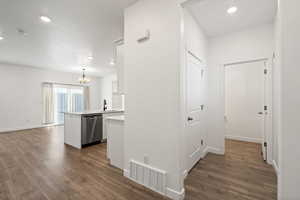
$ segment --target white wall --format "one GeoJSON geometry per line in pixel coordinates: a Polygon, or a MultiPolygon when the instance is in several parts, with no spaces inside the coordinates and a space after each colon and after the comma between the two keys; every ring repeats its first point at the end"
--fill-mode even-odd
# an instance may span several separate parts
{"type": "Polygon", "coordinates": [[[266,24],[266,25],[222,36],[209,39],[208,54],[209,78],[209,122],[210,120],[208,140],[210,146],[218,153],[224,153],[224,76],[224,69],[221,65],[242,61],[264,58],[270,58],[272,54],[274,46],[273,41],[273,24],[266,24]]]}
{"type": "Polygon", "coordinates": [[[279,18],[280,26],[279,30],[281,34],[280,41],[280,47],[281,51],[278,56],[281,57],[281,107],[281,114],[282,125],[279,140],[279,166],[280,170],[279,177],[279,200],[295,200],[300,199],[299,184],[300,186],[300,175],[299,171],[300,167],[300,150],[299,146],[300,136],[300,125],[299,121],[300,105],[300,97],[299,93],[300,83],[299,75],[300,73],[299,62],[300,42],[299,38],[300,32],[300,15],[299,10],[300,4],[300,0],[288,0],[290,1],[279,0],[279,18]]]}
{"type": "MultiPolygon", "coordinates": [[[[81,74],[76,74],[61,72],[49,71],[35,68],[5,64],[0,64],[0,92],[1,96],[0,101],[0,132],[12,130],[32,128],[42,126],[43,112],[42,87],[42,82],[52,82],[72,84],[78,84],[78,79],[81,74]]],[[[92,77],[90,87],[90,103],[91,109],[95,109],[99,108],[100,96],[100,79],[92,77]]]]}
{"type": "Polygon", "coordinates": [[[180,165],[179,161],[180,155],[180,127],[181,123],[180,118],[180,41],[181,38],[180,31],[181,14],[179,6],[175,0],[141,0],[125,10],[125,66],[124,70],[125,74],[125,91],[126,97],[125,106],[126,110],[125,117],[125,174],[129,171],[129,161],[132,159],[144,163],[144,158],[148,159],[151,166],[167,171],[168,175],[167,181],[168,193],[181,193],[183,190],[183,183],[181,179],[180,165]],[[144,36],[146,29],[150,30],[151,39],[142,43],[138,43],[137,39],[144,36]]]}
{"type": "Polygon", "coordinates": [[[186,9],[184,9],[184,28],[185,32],[186,48],[192,52],[198,57],[202,59],[205,62],[207,62],[207,44],[208,40],[205,34],[195,19],[190,12],[186,9]]]}
{"type": "Polygon", "coordinates": [[[101,86],[101,100],[99,102],[99,107],[100,105],[102,110],[103,106],[103,102],[105,98],[106,101],[107,99],[108,109],[112,109],[112,98],[113,100],[112,82],[117,80],[117,76],[116,74],[112,74],[101,78],[100,84],[101,86]]]}

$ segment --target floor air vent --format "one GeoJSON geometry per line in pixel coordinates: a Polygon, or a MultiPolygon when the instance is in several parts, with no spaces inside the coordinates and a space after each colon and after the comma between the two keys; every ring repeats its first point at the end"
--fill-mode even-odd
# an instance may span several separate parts
{"type": "Polygon", "coordinates": [[[152,167],[148,165],[131,160],[130,165],[130,179],[142,185],[163,195],[165,195],[166,185],[166,172],[152,167]]]}

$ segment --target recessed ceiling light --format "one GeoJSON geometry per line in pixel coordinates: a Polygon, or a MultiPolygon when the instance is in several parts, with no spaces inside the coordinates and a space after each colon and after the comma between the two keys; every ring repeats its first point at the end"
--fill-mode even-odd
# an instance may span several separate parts
{"type": "Polygon", "coordinates": [[[40,18],[43,22],[48,23],[50,23],[52,21],[49,17],[45,16],[40,16],[40,18]]]}
{"type": "Polygon", "coordinates": [[[230,14],[235,14],[233,13],[237,12],[238,8],[235,6],[231,6],[233,7],[228,8],[227,13],[230,14]]]}
{"type": "Polygon", "coordinates": [[[0,36],[0,41],[5,39],[4,38],[4,37],[0,36]]]}

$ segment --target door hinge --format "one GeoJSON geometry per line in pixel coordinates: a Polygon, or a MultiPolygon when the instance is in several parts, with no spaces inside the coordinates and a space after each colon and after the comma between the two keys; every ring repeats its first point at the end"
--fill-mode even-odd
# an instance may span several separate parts
{"type": "Polygon", "coordinates": [[[266,75],[268,71],[267,69],[264,69],[264,74],[266,75]]]}
{"type": "Polygon", "coordinates": [[[264,147],[267,147],[267,142],[264,142],[264,147]]]}
{"type": "Polygon", "coordinates": [[[264,110],[267,111],[268,109],[268,107],[266,106],[264,106],[264,110]]]}

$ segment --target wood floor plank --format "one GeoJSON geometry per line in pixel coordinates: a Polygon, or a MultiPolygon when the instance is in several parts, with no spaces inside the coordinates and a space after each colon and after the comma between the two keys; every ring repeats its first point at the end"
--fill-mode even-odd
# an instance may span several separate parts
{"type": "MultiPolygon", "coordinates": [[[[63,127],[51,127],[47,128],[27,130],[4,134],[0,134],[0,200],[153,200],[168,199],[141,186],[123,177],[122,171],[109,165],[106,155],[106,144],[101,144],[78,150],[63,144],[63,127]]],[[[276,200],[276,176],[272,167],[263,162],[260,153],[260,145],[227,140],[226,145],[226,156],[208,154],[205,159],[200,161],[190,173],[185,181],[186,193],[186,200],[276,200]]]]}
{"type": "Polygon", "coordinates": [[[241,200],[273,200],[277,199],[277,178],[274,169],[263,161],[261,154],[261,145],[253,143],[243,142],[231,140],[226,140],[226,151],[225,156],[212,154],[208,154],[206,158],[200,161],[194,169],[190,173],[185,181],[186,189],[186,199],[196,200],[204,200],[209,199],[216,200],[220,199],[225,200],[232,200],[236,199],[241,200]]]}

